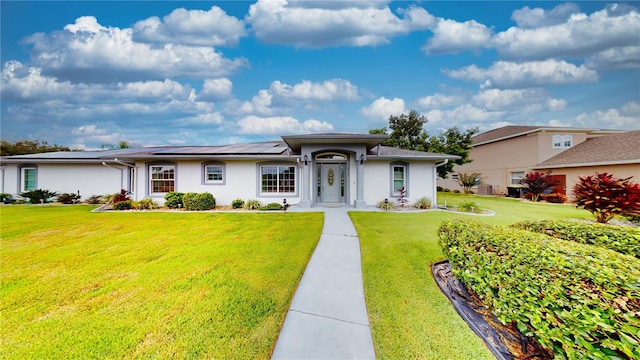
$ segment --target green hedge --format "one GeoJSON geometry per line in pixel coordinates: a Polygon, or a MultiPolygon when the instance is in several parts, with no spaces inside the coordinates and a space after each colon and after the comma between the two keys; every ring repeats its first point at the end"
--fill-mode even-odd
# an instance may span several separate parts
{"type": "Polygon", "coordinates": [[[553,238],[545,235],[517,229],[496,227],[472,221],[455,220],[443,223],[439,230],[440,244],[446,257],[450,260],[455,276],[476,293],[504,324],[513,324],[527,336],[535,336],[540,343],[555,353],[558,359],[640,359],[640,261],[636,258],[598,247],[553,238]]]}
{"type": "Polygon", "coordinates": [[[182,198],[183,205],[186,210],[197,211],[209,210],[215,208],[216,204],[215,197],[211,194],[207,192],[201,193],[196,193],[190,192],[184,194],[182,198]]]}
{"type": "Polygon", "coordinates": [[[640,258],[640,229],[628,227],[623,227],[597,223],[589,223],[567,220],[560,221],[546,220],[541,221],[526,221],[517,223],[512,226],[517,228],[546,234],[554,237],[577,242],[594,245],[610,249],[625,254],[631,255],[640,258]]]}

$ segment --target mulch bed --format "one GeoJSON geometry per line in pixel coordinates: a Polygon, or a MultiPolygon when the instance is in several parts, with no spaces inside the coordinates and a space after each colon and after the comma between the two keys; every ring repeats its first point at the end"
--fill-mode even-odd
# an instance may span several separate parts
{"type": "Polygon", "coordinates": [[[553,359],[553,355],[549,353],[531,337],[527,337],[522,334],[513,326],[504,326],[482,302],[478,296],[457,280],[451,271],[451,266],[448,261],[432,264],[432,274],[440,289],[453,305],[456,310],[478,336],[482,338],[489,349],[499,360],[542,360],[553,359]]]}

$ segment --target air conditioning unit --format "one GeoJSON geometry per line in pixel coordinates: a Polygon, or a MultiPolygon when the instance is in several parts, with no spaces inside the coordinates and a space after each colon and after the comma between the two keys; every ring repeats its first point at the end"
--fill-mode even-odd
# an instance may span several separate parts
{"type": "Polygon", "coordinates": [[[477,186],[477,191],[478,195],[492,195],[492,185],[486,184],[482,184],[477,186]]]}

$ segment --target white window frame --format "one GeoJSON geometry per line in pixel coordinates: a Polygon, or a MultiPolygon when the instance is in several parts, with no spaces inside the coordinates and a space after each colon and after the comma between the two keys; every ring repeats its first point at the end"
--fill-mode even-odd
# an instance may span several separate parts
{"type": "Polygon", "coordinates": [[[202,171],[202,185],[224,185],[226,181],[226,167],[224,163],[218,162],[208,162],[203,164],[202,171]],[[210,180],[208,168],[219,168],[221,177],[219,180],[210,180]]]}
{"type": "Polygon", "coordinates": [[[32,190],[36,190],[38,186],[37,181],[37,173],[38,171],[36,166],[22,166],[20,169],[20,181],[19,179],[20,187],[20,192],[24,192],[32,190]],[[33,175],[34,179],[33,184],[33,188],[27,188],[25,182],[27,178],[27,172],[29,171],[33,171],[33,175]]]}
{"type": "Polygon", "coordinates": [[[390,197],[400,197],[401,195],[400,191],[396,189],[395,182],[398,180],[402,180],[402,186],[405,190],[405,197],[409,197],[409,164],[404,162],[395,162],[390,164],[390,197]],[[402,179],[397,179],[395,177],[396,172],[396,168],[400,168],[404,170],[402,170],[402,179]]]}
{"type": "Polygon", "coordinates": [[[298,182],[297,166],[293,164],[262,164],[257,167],[259,168],[258,175],[258,192],[260,196],[278,196],[285,195],[296,196],[297,192],[298,182]],[[268,168],[277,170],[275,172],[276,177],[275,182],[276,187],[275,191],[264,191],[263,181],[265,180],[263,171],[268,168]],[[287,168],[292,169],[293,179],[280,179],[281,173],[280,168],[287,168]],[[290,191],[284,191],[281,187],[281,183],[288,180],[293,180],[293,185],[285,186],[293,189],[290,191]]]}
{"type": "Polygon", "coordinates": [[[176,188],[177,168],[175,164],[149,164],[148,169],[149,167],[149,195],[159,195],[166,194],[170,192],[175,192],[176,188]],[[169,179],[170,178],[164,179],[154,179],[153,176],[154,172],[154,168],[169,168],[173,170],[173,178],[169,179]],[[173,181],[173,190],[169,191],[161,192],[154,192],[154,187],[153,185],[155,181],[173,181]]]}
{"type": "Polygon", "coordinates": [[[569,148],[573,146],[573,139],[572,135],[553,135],[552,138],[552,147],[555,148],[569,148]]]}
{"type": "Polygon", "coordinates": [[[525,172],[523,171],[516,171],[510,173],[510,185],[522,185],[518,182],[522,179],[524,179],[525,175],[525,172]]]}

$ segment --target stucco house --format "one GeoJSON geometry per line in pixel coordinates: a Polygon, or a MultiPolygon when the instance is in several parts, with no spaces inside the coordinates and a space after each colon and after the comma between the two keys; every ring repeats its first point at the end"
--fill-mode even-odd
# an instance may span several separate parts
{"type": "Polygon", "coordinates": [[[162,203],[167,192],[210,192],[215,196],[218,204],[229,204],[235,199],[255,199],[264,203],[284,201],[306,207],[329,203],[333,205],[343,204],[360,208],[373,205],[386,198],[393,200],[400,197],[400,188],[406,188],[405,197],[412,202],[426,196],[436,203],[436,167],[458,156],[405,150],[380,145],[388,136],[338,133],[282,136],[280,141],[218,146],[173,146],[115,150],[45,153],[2,157],[0,192],[16,195],[31,189],[45,189],[62,193],[80,193],[82,197],[114,193],[122,189],[129,190],[133,199],[150,198],[162,203]]]}
{"type": "MultiPolygon", "coordinates": [[[[528,126],[506,126],[473,136],[470,157],[474,162],[454,167],[454,174],[478,172],[483,178],[483,185],[474,189],[480,193],[507,194],[509,186],[516,186],[526,173],[535,171],[549,173],[553,178],[557,185],[553,191],[570,196],[572,186],[577,182],[579,176],[591,175],[597,172],[607,172],[619,177],[633,176],[635,181],[640,181],[640,131],[607,130],[599,129],[528,126]]],[[[438,179],[438,185],[451,189],[460,189],[453,176],[449,174],[449,179],[438,179]]]]}

